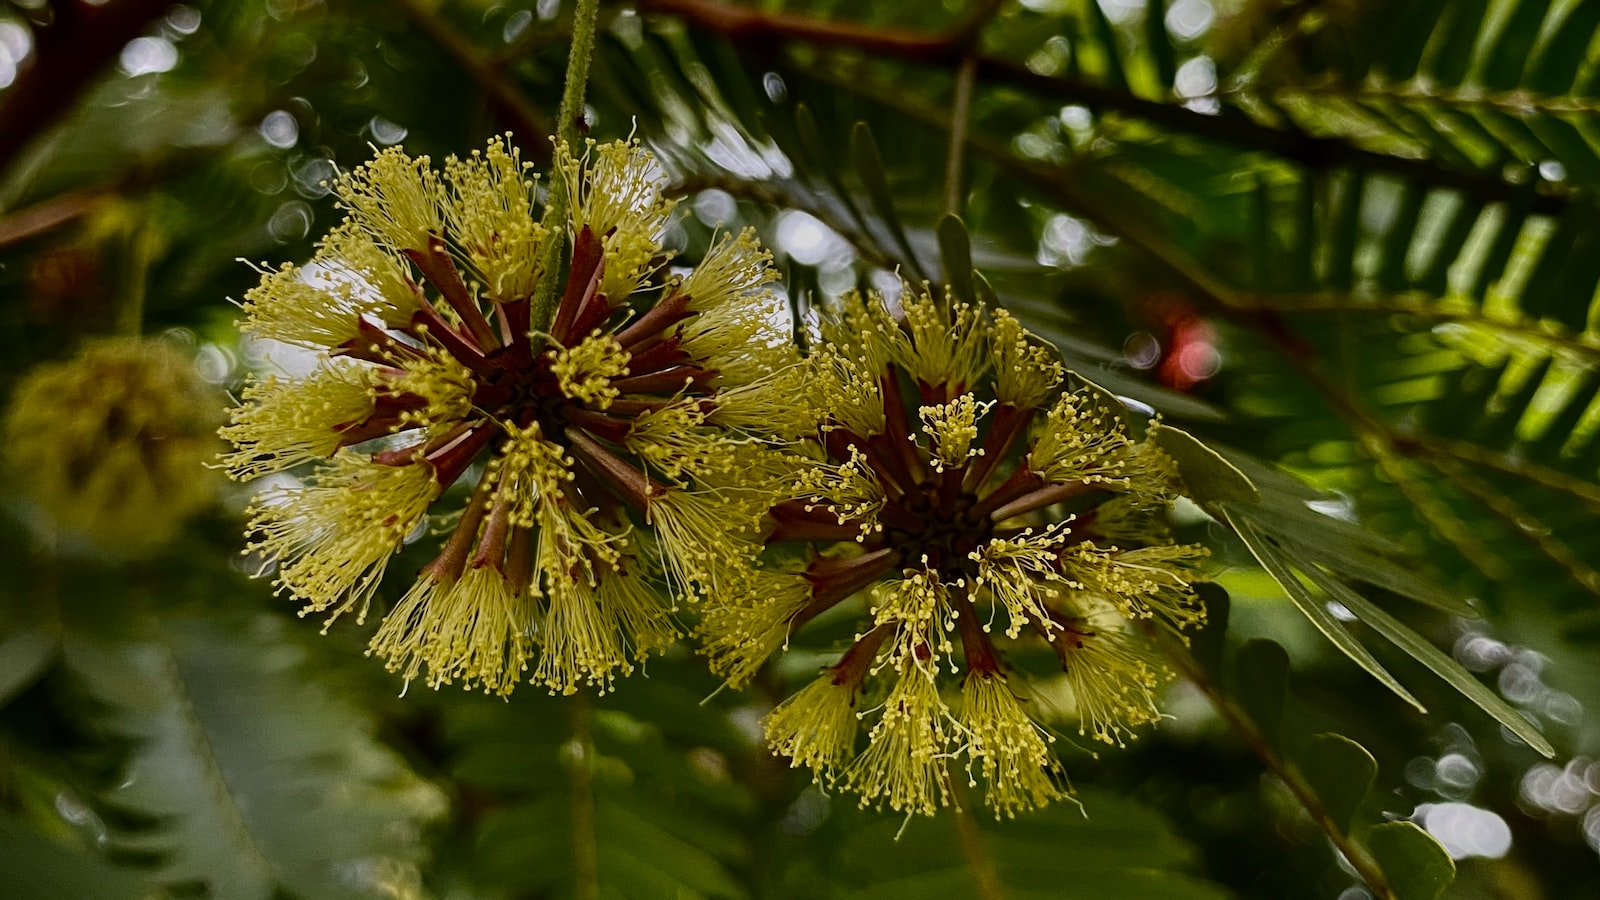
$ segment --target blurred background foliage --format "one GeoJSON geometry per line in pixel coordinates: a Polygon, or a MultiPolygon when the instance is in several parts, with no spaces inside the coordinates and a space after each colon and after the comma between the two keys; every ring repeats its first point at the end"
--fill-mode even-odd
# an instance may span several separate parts
{"type": "MultiPolygon", "coordinates": [[[[753,223],[776,253],[797,313],[859,285],[895,290],[897,272],[995,295],[1059,348],[1073,370],[1216,448],[1254,483],[1197,450],[1196,504],[1177,512],[1182,532],[1213,547],[1212,628],[1172,654],[1184,675],[1167,690],[1168,721],[1124,750],[1057,742],[1083,803],[1000,823],[979,812],[903,823],[822,793],[765,751],[756,723],[814,668],[800,646],[743,692],[723,691],[684,648],[602,698],[547,698],[528,687],[509,702],[403,686],[360,652],[365,634],[350,622],[319,638],[239,555],[243,493],[219,482],[216,503],[155,555],[132,556],[50,523],[13,465],[0,544],[0,895],[17,898],[629,897],[1528,898],[1600,897],[1600,402],[1600,3],[1593,0],[639,0],[605,3],[585,121],[596,138],[634,135],[662,158],[685,204],[669,241],[692,261],[714,231],[753,223]],[[1485,713],[1499,704],[1500,722],[1533,723],[1555,747],[1548,759],[1485,713]],[[1388,673],[1430,712],[1422,715],[1368,673],[1388,673]]],[[[242,342],[231,324],[257,263],[303,260],[336,217],[325,181],[389,144],[441,159],[509,130],[533,158],[547,158],[573,15],[567,0],[102,0],[8,0],[0,6],[0,380],[7,395],[25,374],[105,335],[157,334],[189,356],[218,401],[249,371],[306,364],[286,347],[242,342]]],[[[13,458],[37,459],[27,429],[6,435],[13,458]]]]}

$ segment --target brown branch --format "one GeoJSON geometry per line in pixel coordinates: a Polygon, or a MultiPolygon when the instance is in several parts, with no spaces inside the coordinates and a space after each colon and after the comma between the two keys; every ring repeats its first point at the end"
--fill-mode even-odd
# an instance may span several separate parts
{"type": "MultiPolygon", "coordinates": [[[[1143,98],[1132,93],[1073,79],[1038,74],[1013,60],[984,55],[979,58],[979,77],[1099,112],[1117,112],[1199,138],[1242,148],[1270,153],[1319,171],[1344,167],[1391,174],[1407,180],[1458,191],[1483,203],[1522,201],[1530,188],[1482,171],[1444,168],[1434,160],[1411,158],[1367,150],[1339,138],[1315,136],[1297,129],[1285,130],[1263,125],[1230,108],[1218,116],[1197,112],[1180,105],[1143,98]]],[[[1540,181],[1529,209],[1542,215],[1559,215],[1572,201],[1572,192],[1540,181]]]]}
{"type": "MultiPolygon", "coordinates": [[[[1317,171],[1345,167],[1392,174],[1405,179],[1458,191],[1483,203],[1521,201],[1529,189],[1488,172],[1443,168],[1433,161],[1397,156],[1364,149],[1340,138],[1313,136],[1298,129],[1286,130],[1263,125],[1232,109],[1222,115],[1209,115],[1172,103],[1147,99],[1127,91],[1078,80],[1036,73],[1017,61],[988,54],[974,54],[978,78],[985,82],[1012,86],[1040,96],[1102,112],[1116,112],[1195,137],[1245,149],[1269,152],[1317,171]]],[[[817,19],[795,14],[763,12],[714,0],[639,0],[642,10],[678,15],[692,25],[744,42],[802,42],[829,48],[847,48],[924,64],[954,64],[975,44],[980,28],[1001,4],[987,0],[961,24],[943,33],[927,33],[817,19]]],[[[1542,215],[1557,215],[1573,201],[1571,192],[1541,181],[1537,186],[1530,210],[1542,215]]]]}
{"type": "Polygon", "coordinates": [[[1454,486],[1501,519],[1509,530],[1520,536],[1577,584],[1593,595],[1600,596],[1600,572],[1593,568],[1565,542],[1553,534],[1511,497],[1470,472],[1460,463],[1449,459],[1432,458],[1425,460],[1454,486]]]}
{"type": "Polygon", "coordinates": [[[1349,313],[1402,316],[1427,324],[1456,323],[1472,326],[1481,326],[1537,344],[1549,350],[1583,357],[1592,363],[1600,363],[1600,345],[1592,332],[1575,333],[1565,330],[1556,330],[1546,324],[1534,320],[1503,317],[1486,314],[1480,309],[1457,306],[1433,302],[1435,296],[1427,292],[1364,294],[1328,291],[1300,293],[1262,294],[1240,295],[1240,307],[1289,314],[1306,314],[1349,313]]]}
{"type": "Polygon", "coordinates": [[[1432,487],[1410,471],[1407,464],[1418,465],[1413,461],[1405,460],[1378,435],[1365,435],[1359,446],[1412,505],[1417,514],[1470,565],[1492,581],[1500,581],[1511,576],[1511,570],[1502,557],[1479,538],[1476,532],[1465,524],[1434,491],[1432,487]]]}
{"type": "Polygon", "coordinates": [[[933,33],[871,26],[780,12],[770,13],[714,0],[639,0],[638,7],[644,11],[676,15],[705,29],[719,32],[735,40],[755,42],[795,40],[837,47],[847,47],[919,62],[939,63],[957,60],[976,43],[982,27],[998,10],[1005,0],[983,0],[959,23],[946,31],[933,33]]]}
{"type": "Polygon", "coordinates": [[[127,43],[139,35],[172,4],[172,0],[114,0],[101,6],[80,0],[67,0],[50,5],[56,19],[49,25],[34,29],[34,55],[9,89],[0,94],[0,172],[5,171],[34,139],[75,109],[82,94],[127,43]]]}
{"type": "Polygon", "coordinates": [[[102,189],[92,189],[67,192],[9,214],[0,216],[0,249],[45,233],[87,215],[116,192],[102,189]]]}

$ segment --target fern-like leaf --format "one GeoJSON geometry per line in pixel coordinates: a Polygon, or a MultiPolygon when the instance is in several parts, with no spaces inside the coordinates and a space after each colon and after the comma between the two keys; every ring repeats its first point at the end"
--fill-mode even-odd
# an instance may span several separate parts
{"type": "Polygon", "coordinates": [[[373,724],[364,712],[319,682],[280,622],[266,617],[239,619],[172,617],[152,622],[144,640],[116,641],[86,636],[67,639],[65,663],[94,701],[97,719],[107,731],[134,744],[120,782],[103,795],[104,802],[149,825],[112,834],[111,852],[157,860],[150,880],[174,890],[201,891],[215,900],[261,900],[286,893],[306,897],[351,898],[388,896],[418,882],[419,826],[443,810],[440,795],[373,738],[373,724]]]}

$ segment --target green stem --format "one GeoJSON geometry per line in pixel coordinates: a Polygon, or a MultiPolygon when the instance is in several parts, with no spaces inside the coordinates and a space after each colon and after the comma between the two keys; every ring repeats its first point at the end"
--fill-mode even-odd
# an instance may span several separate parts
{"type": "Polygon", "coordinates": [[[956,217],[964,214],[964,178],[965,154],[970,117],[971,102],[977,70],[977,57],[967,56],[960,63],[956,76],[945,175],[945,212],[956,217]]]}
{"type": "Polygon", "coordinates": [[[947,772],[956,806],[952,812],[960,849],[976,887],[978,900],[1005,900],[1006,894],[982,832],[971,814],[971,795],[966,781],[967,773],[960,770],[952,763],[947,766],[947,772]]]}
{"type": "Polygon", "coordinates": [[[116,300],[115,334],[136,338],[143,333],[144,315],[148,286],[149,271],[156,251],[154,238],[141,220],[128,221],[114,240],[117,246],[119,276],[122,286],[116,300]]]}
{"type": "MultiPolygon", "coordinates": [[[[536,349],[554,317],[560,279],[556,277],[561,267],[561,258],[565,248],[570,190],[567,180],[569,173],[563,165],[558,145],[550,188],[542,223],[547,235],[540,262],[540,277],[531,304],[531,330],[536,349]]],[[[573,24],[572,41],[562,99],[560,103],[556,137],[559,143],[574,149],[581,138],[579,124],[583,116],[585,92],[595,40],[599,0],[578,0],[573,24]]]]}
{"type": "Polygon", "coordinates": [[[577,0],[565,85],[560,105],[557,135],[559,139],[570,144],[576,144],[580,136],[579,124],[583,115],[585,93],[596,35],[599,0],[577,0]]]}
{"type": "Polygon", "coordinates": [[[573,737],[571,746],[575,752],[571,761],[571,835],[573,855],[574,895],[577,900],[597,900],[601,897],[595,819],[595,803],[593,783],[594,749],[590,724],[590,713],[586,696],[580,692],[569,698],[569,711],[573,737]]]}

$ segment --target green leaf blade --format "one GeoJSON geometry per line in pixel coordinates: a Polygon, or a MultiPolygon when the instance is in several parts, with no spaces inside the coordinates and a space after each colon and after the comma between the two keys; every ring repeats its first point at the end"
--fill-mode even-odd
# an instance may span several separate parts
{"type": "Polygon", "coordinates": [[[1454,862],[1441,845],[1426,832],[1411,822],[1391,822],[1373,827],[1366,837],[1368,848],[1388,879],[1398,900],[1437,900],[1454,879],[1456,871],[1454,862]]]}
{"type": "Polygon", "coordinates": [[[1359,744],[1339,734],[1326,733],[1315,735],[1297,760],[1299,770],[1314,790],[1336,826],[1342,831],[1348,832],[1355,814],[1369,793],[1377,772],[1377,764],[1371,753],[1359,744]]]}
{"type": "Polygon", "coordinates": [[[1343,653],[1399,697],[1423,713],[1427,710],[1389,673],[1372,656],[1328,611],[1321,600],[1314,596],[1293,572],[1290,563],[1273,544],[1264,537],[1245,519],[1236,515],[1228,515],[1228,521],[1240,535],[1254,556],[1285,591],[1291,601],[1306,618],[1343,653]]]}
{"type": "Polygon", "coordinates": [[[1312,566],[1307,571],[1318,584],[1362,621],[1448,683],[1494,719],[1546,757],[1554,757],[1554,747],[1534,726],[1444,652],[1357,592],[1312,566]]]}

